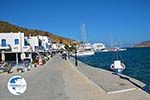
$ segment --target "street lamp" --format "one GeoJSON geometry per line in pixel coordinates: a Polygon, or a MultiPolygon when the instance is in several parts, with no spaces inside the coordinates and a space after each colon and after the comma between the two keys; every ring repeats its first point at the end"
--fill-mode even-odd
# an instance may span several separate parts
{"type": "Polygon", "coordinates": [[[78,66],[77,57],[77,47],[75,43],[75,66],[78,66]]]}

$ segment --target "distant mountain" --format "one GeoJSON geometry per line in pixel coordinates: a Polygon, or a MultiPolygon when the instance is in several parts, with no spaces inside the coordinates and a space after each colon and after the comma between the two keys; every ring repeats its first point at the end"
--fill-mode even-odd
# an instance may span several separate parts
{"type": "Polygon", "coordinates": [[[145,41],[141,43],[135,45],[134,47],[150,47],[150,41],[145,41]]]}
{"type": "Polygon", "coordinates": [[[52,38],[52,41],[58,42],[62,42],[66,44],[73,44],[73,40],[71,39],[59,36],[52,33],[39,30],[25,28],[11,24],[7,22],[1,21],[0,22],[0,33],[16,32],[21,32],[25,33],[25,36],[29,36],[31,34],[33,36],[39,35],[46,36],[48,36],[51,40],[52,38]]]}

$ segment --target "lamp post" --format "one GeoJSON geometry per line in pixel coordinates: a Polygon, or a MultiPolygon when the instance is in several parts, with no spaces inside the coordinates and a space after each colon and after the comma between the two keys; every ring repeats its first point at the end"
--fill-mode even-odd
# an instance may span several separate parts
{"type": "Polygon", "coordinates": [[[75,66],[78,66],[77,57],[77,48],[75,43],[75,66]]]}

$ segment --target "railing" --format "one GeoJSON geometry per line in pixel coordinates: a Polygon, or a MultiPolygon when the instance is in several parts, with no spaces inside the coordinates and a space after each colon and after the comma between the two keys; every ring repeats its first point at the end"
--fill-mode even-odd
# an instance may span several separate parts
{"type": "Polygon", "coordinates": [[[32,47],[30,46],[24,46],[23,49],[24,52],[32,52],[32,47]]]}

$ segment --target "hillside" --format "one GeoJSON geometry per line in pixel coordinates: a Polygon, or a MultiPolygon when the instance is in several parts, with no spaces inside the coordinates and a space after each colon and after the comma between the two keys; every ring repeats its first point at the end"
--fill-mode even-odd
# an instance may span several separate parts
{"type": "Polygon", "coordinates": [[[141,43],[135,45],[134,47],[150,47],[150,41],[145,41],[141,43]]]}
{"type": "Polygon", "coordinates": [[[63,37],[56,35],[52,33],[39,30],[29,29],[14,25],[7,22],[1,21],[0,22],[0,33],[16,32],[20,32],[18,31],[25,33],[25,36],[29,36],[30,33],[32,36],[40,35],[44,35],[49,37],[52,41],[57,42],[62,42],[66,44],[72,44],[73,42],[73,40],[63,37]]]}

